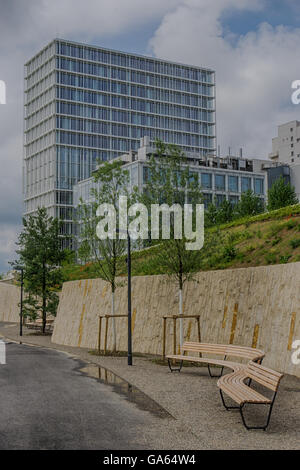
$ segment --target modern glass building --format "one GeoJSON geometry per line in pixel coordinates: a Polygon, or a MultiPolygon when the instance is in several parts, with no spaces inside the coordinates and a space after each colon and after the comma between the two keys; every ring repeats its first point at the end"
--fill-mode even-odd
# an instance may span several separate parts
{"type": "MultiPolygon", "coordinates": [[[[25,139],[24,162],[24,215],[34,213],[38,207],[45,206],[51,215],[63,220],[62,235],[73,235],[73,187],[77,182],[89,178],[99,160],[104,161],[121,155],[131,150],[137,150],[142,137],[149,136],[152,143],[157,138],[169,143],[177,144],[186,152],[194,152],[203,156],[215,154],[216,143],[215,118],[215,74],[213,70],[127,53],[56,39],[25,64],[25,139]]],[[[63,247],[71,246],[72,238],[63,240],[63,247]]]]}

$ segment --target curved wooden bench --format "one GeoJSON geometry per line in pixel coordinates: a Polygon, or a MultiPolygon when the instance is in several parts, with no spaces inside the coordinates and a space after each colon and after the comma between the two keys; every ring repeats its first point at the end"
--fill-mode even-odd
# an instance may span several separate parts
{"type": "MultiPolygon", "coordinates": [[[[171,372],[176,371],[180,372],[184,361],[194,362],[207,364],[208,370],[211,377],[219,377],[222,375],[224,367],[229,367],[230,362],[226,360],[228,356],[243,358],[254,361],[262,362],[265,354],[262,350],[244,346],[205,343],[191,342],[184,342],[182,348],[182,352],[190,352],[199,353],[200,357],[181,355],[167,355],[168,363],[171,372]],[[211,374],[210,365],[216,365],[221,366],[221,374],[217,376],[211,374]],[[223,360],[203,357],[202,354],[223,355],[223,360]],[[180,361],[180,365],[179,368],[175,368],[170,365],[172,360],[180,361]]],[[[236,367],[242,364],[234,363],[230,364],[236,364],[236,367]]]]}
{"type": "Polygon", "coordinates": [[[235,370],[231,373],[224,375],[218,380],[217,385],[220,389],[220,393],[223,405],[227,410],[234,409],[239,409],[244,426],[248,429],[261,429],[266,430],[269,424],[273,407],[280,381],[283,376],[283,374],[272,370],[252,361],[250,361],[247,365],[235,370]],[[243,412],[243,407],[247,404],[262,404],[270,406],[266,424],[262,426],[247,426],[243,412]],[[273,393],[273,398],[268,398],[244,383],[248,379],[252,380],[275,392],[273,393]],[[223,394],[223,392],[239,405],[237,406],[230,406],[226,405],[223,394]]]}

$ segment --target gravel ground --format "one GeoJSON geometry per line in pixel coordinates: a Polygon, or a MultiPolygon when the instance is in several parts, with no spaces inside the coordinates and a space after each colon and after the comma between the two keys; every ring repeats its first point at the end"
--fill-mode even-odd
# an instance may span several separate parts
{"type": "MultiPolygon", "coordinates": [[[[170,373],[167,367],[158,365],[146,358],[134,357],[132,367],[127,365],[127,357],[99,357],[89,354],[88,349],[68,347],[51,343],[50,336],[40,336],[32,335],[32,330],[24,329],[23,342],[63,351],[83,361],[103,366],[137,387],[167,410],[175,419],[157,419],[155,424],[149,429],[140,429],[144,434],[145,442],[149,442],[149,448],[156,449],[294,449],[300,449],[300,379],[296,377],[287,375],[282,379],[274,407],[269,427],[267,431],[254,430],[248,431],[243,427],[239,413],[235,411],[226,411],[222,406],[218,389],[216,385],[216,379],[209,378],[206,368],[184,367],[181,373],[170,373]]],[[[16,341],[20,341],[17,325],[0,323],[0,336],[16,341]]],[[[248,410],[248,420],[257,420],[261,417],[264,421],[267,409],[263,406],[257,407],[249,405],[248,410]]]]}

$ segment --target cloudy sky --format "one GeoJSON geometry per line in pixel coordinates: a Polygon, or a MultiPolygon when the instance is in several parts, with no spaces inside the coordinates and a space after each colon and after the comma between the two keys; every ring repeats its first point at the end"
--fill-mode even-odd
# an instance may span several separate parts
{"type": "Polygon", "coordinates": [[[300,109],[291,103],[291,82],[300,78],[299,46],[300,42],[300,0],[75,0],[0,0],[0,79],[7,83],[7,104],[0,107],[0,273],[9,269],[7,262],[13,258],[16,236],[20,229],[22,208],[22,190],[21,175],[22,171],[23,85],[23,64],[43,46],[55,37],[70,39],[116,49],[144,54],[186,63],[211,67],[217,71],[217,131],[218,143],[224,153],[230,145],[234,150],[243,147],[245,156],[258,156],[266,159],[271,147],[271,139],[276,133],[276,126],[281,123],[300,118],[300,109]]]}

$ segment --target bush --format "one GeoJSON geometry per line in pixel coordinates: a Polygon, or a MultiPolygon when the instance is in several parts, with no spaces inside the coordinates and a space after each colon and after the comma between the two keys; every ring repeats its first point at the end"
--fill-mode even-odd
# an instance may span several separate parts
{"type": "Polygon", "coordinates": [[[265,257],[265,259],[268,265],[269,264],[276,264],[277,260],[277,257],[275,253],[268,253],[265,257]]]}
{"type": "Polygon", "coordinates": [[[291,183],[286,184],[284,180],[283,176],[282,176],[274,182],[272,186],[268,192],[268,210],[273,210],[292,205],[297,204],[298,200],[294,188],[289,184],[291,183]]]}
{"type": "Polygon", "coordinates": [[[294,249],[298,248],[300,245],[300,239],[294,239],[290,241],[290,246],[294,249]]]}

